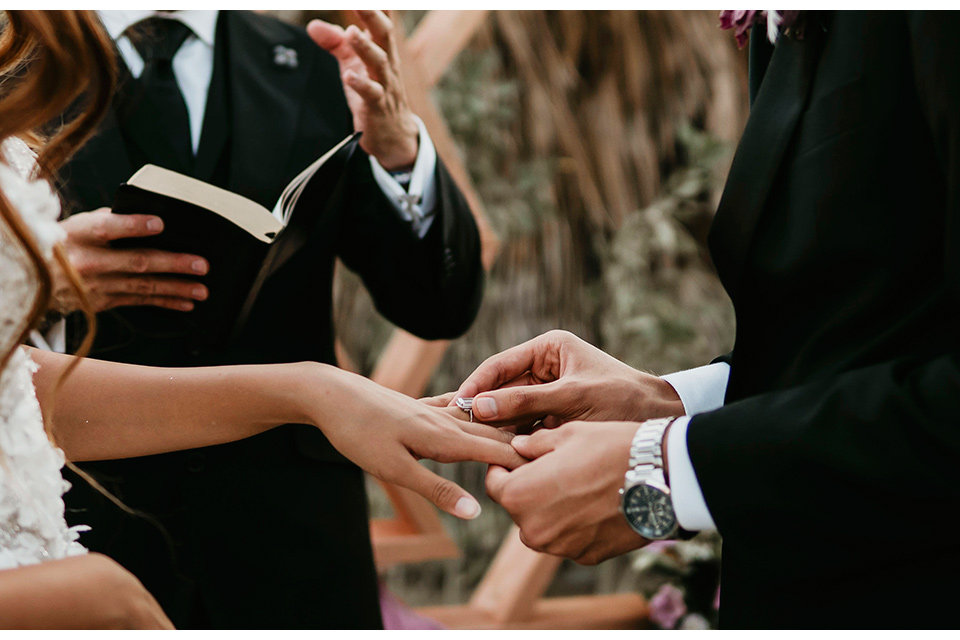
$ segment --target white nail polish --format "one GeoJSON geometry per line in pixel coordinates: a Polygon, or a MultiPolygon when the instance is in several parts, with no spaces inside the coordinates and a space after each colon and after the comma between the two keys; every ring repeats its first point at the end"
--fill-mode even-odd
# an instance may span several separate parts
{"type": "Polygon", "coordinates": [[[474,499],[470,497],[461,497],[455,505],[455,514],[463,518],[471,520],[477,518],[481,512],[481,508],[478,502],[474,499]]]}

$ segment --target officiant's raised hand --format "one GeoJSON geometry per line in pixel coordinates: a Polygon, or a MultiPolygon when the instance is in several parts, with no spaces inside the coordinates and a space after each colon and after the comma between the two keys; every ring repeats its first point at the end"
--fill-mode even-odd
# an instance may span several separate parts
{"type": "Polygon", "coordinates": [[[681,401],[671,385],[658,377],[632,368],[568,332],[554,330],[491,357],[482,363],[462,384],[454,397],[473,397],[473,415],[484,423],[502,426],[514,426],[542,419],[545,427],[552,428],[571,420],[606,421],[620,420],[641,421],[656,417],[682,415],[684,411],[681,401]]]}
{"type": "MultiPolygon", "coordinates": [[[[106,207],[95,211],[75,214],[59,223],[66,235],[63,245],[69,260],[83,278],[95,312],[122,306],[148,305],[183,311],[193,310],[195,301],[204,300],[208,295],[207,287],[176,275],[203,275],[210,269],[207,261],[200,256],[149,249],[115,249],[109,243],[124,238],[144,237],[162,233],[163,221],[155,216],[114,214],[106,207]]],[[[80,303],[65,273],[59,267],[53,270],[53,303],[57,311],[68,312],[80,308],[80,303]]]]}
{"type": "Polygon", "coordinates": [[[351,24],[347,29],[319,20],[313,20],[307,26],[307,31],[313,40],[337,59],[355,130],[363,132],[360,143],[361,148],[376,159],[386,170],[397,170],[412,166],[416,160],[418,149],[418,127],[408,106],[400,72],[399,56],[391,19],[382,11],[365,10],[355,12],[364,29],[351,24]]]}

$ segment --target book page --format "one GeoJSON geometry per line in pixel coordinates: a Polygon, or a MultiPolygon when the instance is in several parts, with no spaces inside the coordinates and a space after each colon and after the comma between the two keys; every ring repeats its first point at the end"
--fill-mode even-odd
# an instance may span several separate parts
{"type": "Polygon", "coordinates": [[[262,242],[271,243],[284,227],[284,223],[277,219],[264,207],[249,199],[185,175],[150,164],[144,166],[129,179],[127,184],[152,192],[190,203],[208,210],[230,221],[262,242]]]}
{"type": "Polygon", "coordinates": [[[282,221],[283,225],[287,224],[300,196],[309,181],[316,173],[331,157],[345,145],[360,134],[355,133],[349,135],[310,165],[291,181],[284,190],[273,211],[273,216],[282,221]]]}

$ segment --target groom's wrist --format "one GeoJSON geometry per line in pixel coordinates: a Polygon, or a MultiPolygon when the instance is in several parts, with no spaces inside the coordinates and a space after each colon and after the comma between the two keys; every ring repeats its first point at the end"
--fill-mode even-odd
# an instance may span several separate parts
{"type": "Polygon", "coordinates": [[[670,383],[657,376],[637,371],[636,392],[632,394],[634,405],[632,421],[642,422],[649,419],[684,415],[685,411],[683,403],[679,395],[670,383]]]}

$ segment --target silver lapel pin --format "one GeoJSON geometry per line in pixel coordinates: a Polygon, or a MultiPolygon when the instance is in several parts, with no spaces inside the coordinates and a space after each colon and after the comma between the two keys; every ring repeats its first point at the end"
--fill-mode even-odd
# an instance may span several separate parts
{"type": "Polygon", "coordinates": [[[280,45],[276,45],[273,50],[274,58],[274,63],[278,66],[287,67],[293,69],[297,68],[299,63],[297,51],[291,48],[280,45]]]}

